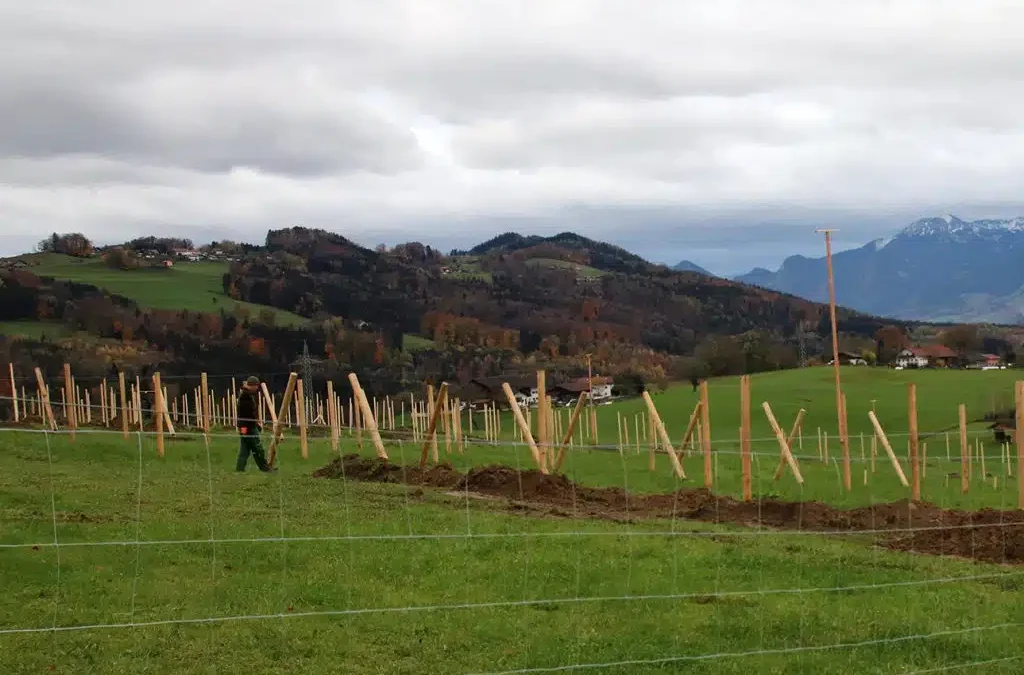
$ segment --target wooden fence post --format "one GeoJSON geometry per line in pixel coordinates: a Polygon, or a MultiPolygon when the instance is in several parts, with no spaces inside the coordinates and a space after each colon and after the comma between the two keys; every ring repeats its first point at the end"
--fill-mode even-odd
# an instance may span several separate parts
{"type": "Polygon", "coordinates": [[[157,372],[153,374],[152,380],[154,392],[154,408],[153,415],[155,419],[156,440],[158,456],[163,457],[165,453],[164,450],[164,437],[163,433],[164,429],[164,420],[162,400],[163,398],[160,375],[157,372]]]}
{"type": "Polygon", "coordinates": [[[67,425],[70,431],[70,440],[74,442],[75,436],[75,429],[77,428],[74,403],[74,391],[72,381],[71,368],[69,363],[64,363],[63,367],[64,371],[64,411],[67,425]]]}
{"type": "Polygon", "coordinates": [[[742,489],[744,501],[752,501],[751,466],[750,394],[750,375],[742,375],[740,381],[741,387],[740,391],[741,411],[741,435],[740,433],[742,476],[742,489]]]}
{"type": "Polygon", "coordinates": [[[912,500],[918,503],[921,499],[921,470],[919,454],[918,420],[917,409],[916,384],[912,382],[908,384],[909,435],[909,460],[911,464],[911,480],[912,500]]]}
{"type": "Polygon", "coordinates": [[[711,489],[713,485],[713,470],[709,397],[707,380],[703,379],[700,384],[700,437],[704,462],[704,481],[706,489],[711,489]]]}

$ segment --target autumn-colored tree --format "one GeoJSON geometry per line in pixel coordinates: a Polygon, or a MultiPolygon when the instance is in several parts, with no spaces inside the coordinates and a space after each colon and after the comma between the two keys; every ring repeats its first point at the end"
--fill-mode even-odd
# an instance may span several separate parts
{"type": "Polygon", "coordinates": [[[959,325],[946,330],[941,334],[940,339],[943,344],[957,353],[959,357],[963,358],[970,352],[980,348],[982,341],[977,327],[969,325],[959,325]]]}
{"type": "Polygon", "coordinates": [[[883,327],[876,332],[875,336],[877,360],[882,363],[889,363],[895,358],[899,351],[906,348],[909,344],[907,337],[898,327],[891,325],[883,327]]]}

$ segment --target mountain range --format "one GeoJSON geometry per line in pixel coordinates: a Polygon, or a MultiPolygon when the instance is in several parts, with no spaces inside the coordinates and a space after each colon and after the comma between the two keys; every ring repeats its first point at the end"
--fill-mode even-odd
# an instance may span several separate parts
{"type": "MultiPolygon", "coordinates": [[[[967,221],[952,215],[919,219],[890,237],[874,240],[858,248],[833,253],[833,263],[837,304],[874,315],[921,321],[942,322],[1024,323],[1024,267],[1017,264],[1024,254],[1024,218],[967,221]]],[[[794,295],[818,302],[828,302],[827,268],[825,259],[795,255],[786,259],[776,272],[759,267],[732,280],[794,295]]]]}

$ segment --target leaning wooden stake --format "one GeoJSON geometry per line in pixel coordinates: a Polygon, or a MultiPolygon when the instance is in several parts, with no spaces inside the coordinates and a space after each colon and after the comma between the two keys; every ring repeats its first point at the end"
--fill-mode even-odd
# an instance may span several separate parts
{"type": "Polygon", "coordinates": [[[699,420],[702,408],[702,404],[699,400],[693,410],[689,419],[688,425],[685,432],[682,440],[679,445],[679,451],[685,458],[687,446],[692,442],[696,449],[699,439],[694,439],[694,435],[699,423],[699,420]]]}
{"type": "Polygon", "coordinates": [[[705,487],[709,489],[713,486],[713,471],[710,414],[709,405],[708,385],[706,380],[702,380],[700,387],[700,402],[701,410],[700,414],[701,442],[704,461],[704,479],[705,487]]]}
{"type": "Polygon", "coordinates": [[[874,429],[876,436],[888,455],[895,471],[904,487],[910,487],[910,485],[896,455],[895,454],[883,429],[873,411],[869,411],[868,415],[874,429]]]}
{"type": "Polygon", "coordinates": [[[41,411],[41,417],[45,416],[44,425],[47,421],[52,431],[57,431],[58,427],[50,401],[49,393],[40,370],[37,366],[34,370],[36,378],[41,411]]]}
{"type": "Polygon", "coordinates": [[[580,416],[584,409],[584,403],[587,397],[586,391],[580,394],[575,406],[568,428],[562,440],[561,445],[554,469],[552,470],[556,473],[560,471],[565,458],[567,448],[571,441],[580,416]]]}
{"type": "Polygon", "coordinates": [[[646,389],[642,394],[644,401],[647,406],[648,412],[669,457],[674,471],[679,478],[685,479],[686,475],[683,467],[668,435],[661,418],[652,399],[646,389]]]}
{"type": "Polygon", "coordinates": [[[549,472],[543,457],[538,448],[529,426],[524,418],[521,410],[516,400],[514,393],[508,383],[504,382],[502,387],[516,422],[523,436],[529,447],[534,460],[542,474],[548,474],[549,472]]]}
{"type": "Polygon", "coordinates": [[[351,384],[359,404],[360,409],[363,414],[362,423],[369,432],[379,458],[387,460],[388,456],[380,435],[376,421],[374,417],[365,393],[362,388],[355,373],[349,373],[348,378],[351,384]]]}
{"type": "Polygon", "coordinates": [[[261,382],[260,384],[264,403],[269,417],[271,421],[273,437],[276,437],[278,425],[278,417],[273,405],[273,400],[265,382],[261,382]]]}
{"type": "MultiPolygon", "coordinates": [[[[438,397],[435,402],[430,411],[430,418],[425,439],[421,451],[420,461],[419,465],[421,469],[426,467],[428,454],[432,445],[432,441],[435,437],[437,425],[442,411],[442,406],[438,403],[447,395],[448,383],[443,381],[438,391],[438,397]]],[[[435,465],[439,459],[435,456],[435,465]]],[[[433,388],[429,389],[432,393],[433,388]]]]}
{"type": "Polygon", "coordinates": [[[911,466],[911,482],[912,500],[918,503],[921,499],[921,470],[919,454],[918,422],[917,411],[916,383],[908,383],[909,436],[909,459],[911,466]]]}
{"type": "MultiPolygon", "coordinates": [[[[791,449],[793,440],[800,430],[802,426],[802,422],[806,411],[801,408],[798,413],[790,432],[786,440],[786,447],[791,449]]],[[[774,475],[774,480],[780,480],[783,472],[784,467],[787,461],[783,453],[780,452],[780,457],[778,466],[774,475]]]]}
{"type": "MultiPolygon", "coordinates": [[[[786,438],[775,417],[768,402],[763,402],[762,407],[780,446],[780,450],[783,457],[783,461],[789,465],[798,483],[802,485],[804,481],[798,465],[791,452],[790,445],[790,441],[786,438]]],[[[798,423],[801,416],[798,412],[798,423]]]]}
{"type": "Polygon", "coordinates": [[[279,412],[275,415],[272,414],[273,423],[271,444],[268,453],[268,465],[272,467],[275,466],[278,446],[282,439],[283,431],[283,423],[284,417],[289,409],[294,393],[298,376],[295,372],[290,373],[285,392],[282,398],[279,412]]]}

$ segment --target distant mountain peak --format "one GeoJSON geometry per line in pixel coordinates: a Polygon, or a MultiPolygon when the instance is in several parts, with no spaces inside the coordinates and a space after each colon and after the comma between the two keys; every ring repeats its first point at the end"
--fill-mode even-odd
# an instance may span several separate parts
{"type": "MultiPolygon", "coordinates": [[[[898,233],[897,237],[907,238],[912,237],[925,237],[948,236],[962,237],[969,236],[989,236],[1015,232],[1024,232],[1024,218],[1020,217],[1009,219],[983,219],[971,221],[966,221],[952,214],[936,217],[923,218],[913,222],[898,233]]],[[[883,248],[884,244],[877,247],[883,248]]]]}

